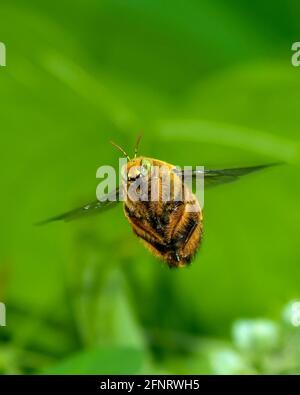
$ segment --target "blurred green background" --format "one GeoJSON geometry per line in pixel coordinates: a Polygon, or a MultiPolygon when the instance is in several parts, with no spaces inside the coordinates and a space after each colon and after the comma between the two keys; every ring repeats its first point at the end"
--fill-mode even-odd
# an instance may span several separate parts
{"type": "Polygon", "coordinates": [[[0,40],[7,46],[7,67],[0,67],[1,187],[0,269],[0,300],[7,306],[7,327],[0,327],[0,373],[21,373],[300,373],[300,329],[290,326],[290,300],[300,298],[299,199],[300,136],[299,131],[300,69],[291,65],[291,44],[300,40],[299,21],[300,4],[295,0],[260,1],[200,0],[163,2],[156,0],[82,0],[74,1],[0,0],[0,40]],[[87,220],[33,227],[34,222],[95,198],[96,170],[102,164],[117,166],[119,153],[107,143],[111,138],[130,152],[140,130],[144,134],[139,153],[179,165],[202,165],[212,167],[242,166],[284,160],[285,165],[248,176],[238,182],[207,191],[205,198],[205,238],[192,267],[182,270],[170,270],[150,255],[132,233],[120,207],[87,220]]]}

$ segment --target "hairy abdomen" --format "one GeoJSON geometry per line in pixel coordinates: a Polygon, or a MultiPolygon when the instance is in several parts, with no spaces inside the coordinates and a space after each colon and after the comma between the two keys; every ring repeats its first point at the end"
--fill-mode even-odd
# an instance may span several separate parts
{"type": "Polygon", "coordinates": [[[193,194],[190,194],[190,198],[188,202],[187,201],[149,202],[146,201],[132,202],[128,200],[124,203],[124,211],[136,235],[143,241],[147,248],[159,258],[166,262],[171,267],[180,267],[189,264],[195,255],[201,240],[202,232],[202,214],[198,202],[193,194]],[[198,210],[190,212],[191,205],[195,205],[198,210]]]}

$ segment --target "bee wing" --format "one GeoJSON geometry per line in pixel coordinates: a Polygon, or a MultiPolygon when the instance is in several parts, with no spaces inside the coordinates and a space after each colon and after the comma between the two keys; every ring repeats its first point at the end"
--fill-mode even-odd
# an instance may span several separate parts
{"type": "Polygon", "coordinates": [[[69,221],[85,216],[93,214],[101,213],[107,209],[111,208],[116,206],[116,205],[120,200],[121,192],[120,188],[113,191],[107,196],[105,200],[101,201],[102,200],[96,200],[85,205],[74,209],[64,213],[58,215],[37,223],[37,225],[43,225],[51,222],[63,220],[64,221],[69,221]]]}
{"type": "Polygon", "coordinates": [[[205,187],[211,187],[226,183],[229,183],[238,180],[240,177],[253,172],[258,171],[271,166],[277,165],[280,163],[271,163],[273,164],[268,164],[253,166],[239,168],[221,169],[213,169],[191,170],[186,171],[180,170],[173,170],[178,174],[185,177],[194,179],[198,176],[204,176],[204,183],[205,187]]]}

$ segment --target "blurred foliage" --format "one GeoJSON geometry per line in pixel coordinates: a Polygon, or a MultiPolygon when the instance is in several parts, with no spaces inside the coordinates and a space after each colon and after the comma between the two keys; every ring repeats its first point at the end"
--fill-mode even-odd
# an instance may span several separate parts
{"type": "Polygon", "coordinates": [[[279,322],[280,310],[290,299],[299,298],[299,226],[300,220],[298,175],[300,159],[298,113],[300,94],[300,70],[291,66],[291,44],[299,39],[299,1],[261,1],[201,0],[163,2],[156,0],[84,0],[71,1],[2,0],[0,6],[0,40],[7,46],[7,68],[0,68],[1,181],[0,300],[7,305],[7,327],[0,329],[0,369],[2,373],[286,373],[300,373],[299,331],[279,322]],[[94,218],[67,224],[55,224],[40,228],[32,226],[35,221],[94,199],[96,184],[95,171],[102,164],[118,166],[118,154],[107,142],[112,139],[129,150],[140,130],[144,132],[140,153],[179,165],[238,166],[284,160],[285,164],[207,192],[205,198],[205,238],[192,267],[185,270],[171,271],[152,257],[134,237],[120,207],[94,218]]]}

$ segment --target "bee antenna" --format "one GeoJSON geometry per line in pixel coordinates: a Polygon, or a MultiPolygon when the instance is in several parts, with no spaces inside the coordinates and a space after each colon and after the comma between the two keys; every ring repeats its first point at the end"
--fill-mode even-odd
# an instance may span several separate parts
{"type": "Polygon", "coordinates": [[[142,137],[142,134],[140,134],[140,136],[139,134],[135,145],[134,154],[134,158],[136,158],[138,150],[139,145],[142,137]]]}
{"type": "Polygon", "coordinates": [[[126,152],[125,150],[124,150],[118,145],[112,141],[110,141],[110,145],[111,144],[125,155],[128,160],[130,161],[130,157],[129,156],[126,152]]]}

